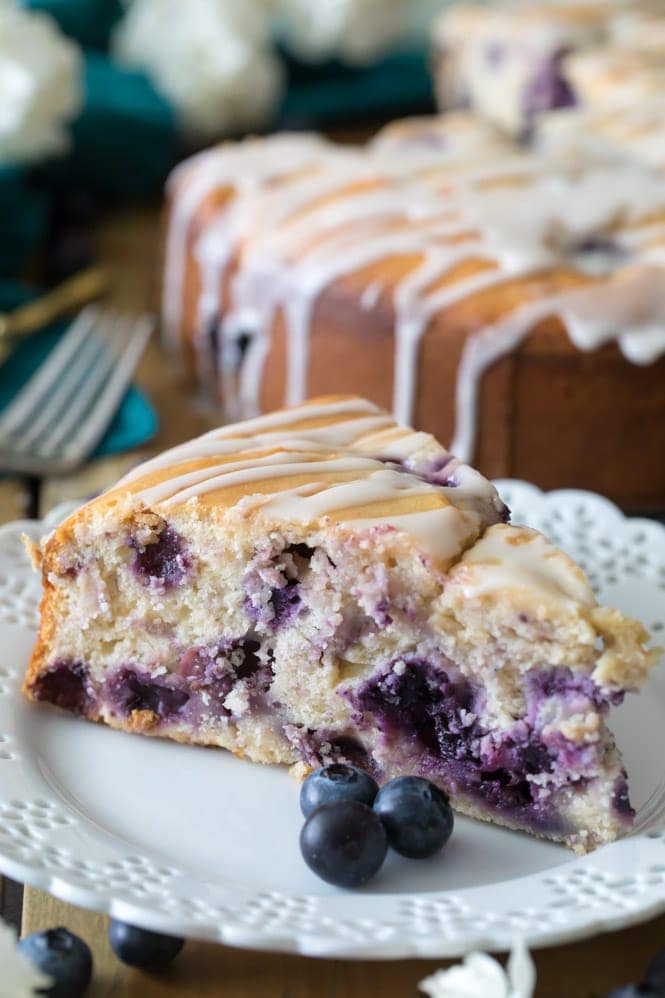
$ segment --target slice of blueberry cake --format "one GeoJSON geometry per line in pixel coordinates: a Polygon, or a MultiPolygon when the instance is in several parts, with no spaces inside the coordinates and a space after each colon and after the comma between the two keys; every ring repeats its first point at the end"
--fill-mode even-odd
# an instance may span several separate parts
{"type": "Polygon", "coordinates": [[[643,683],[654,658],[641,625],[597,604],[580,569],[536,531],[507,525],[508,513],[491,484],[424,433],[398,426],[388,414],[360,398],[334,396],[219,429],[144,463],[110,491],[81,508],[45,539],[38,556],[45,586],[39,637],[25,683],[26,694],[114,727],[199,744],[222,746],[255,762],[298,764],[300,770],[338,759],[360,764],[382,781],[403,774],[422,774],[446,789],[458,811],[562,842],[582,852],[613,839],[632,822],[626,776],[605,719],[609,706],[643,683]]]}

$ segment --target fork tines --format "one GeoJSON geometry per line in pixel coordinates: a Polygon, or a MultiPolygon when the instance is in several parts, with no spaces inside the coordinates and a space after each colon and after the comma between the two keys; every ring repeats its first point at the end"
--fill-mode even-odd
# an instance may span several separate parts
{"type": "Polygon", "coordinates": [[[0,469],[40,475],[71,470],[89,457],[110,423],[130,381],[153,327],[153,320],[147,316],[129,317],[90,305],[82,311],[41,366],[0,416],[0,469]]]}

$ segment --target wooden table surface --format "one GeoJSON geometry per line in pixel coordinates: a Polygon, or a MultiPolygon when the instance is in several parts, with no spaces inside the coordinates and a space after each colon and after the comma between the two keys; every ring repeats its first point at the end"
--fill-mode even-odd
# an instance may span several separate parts
{"type": "MultiPolygon", "coordinates": [[[[443,964],[439,961],[360,962],[316,959],[236,950],[217,945],[189,942],[166,976],[150,976],[128,969],[114,958],[106,939],[106,918],[57,900],[35,889],[25,888],[22,900],[21,931],[25,933],[63,923],[88,941],[95,956],[95,974],[90,998],[140,996],[146,998],[162,995],[230,998],[236,996],[283,998],[334,998],[393,998],[417,995],[417,982],[443,964]]],[[[161,426],[159,435],[144,452],[99,460],[76,475],[44,481],[38,489],[29,490],[24,482],[9,480],[0,481],[0,522],[10,521],[30,509],[41,516],[62,499],[83,496],[110,483],[141,456],[174,444],[210,427],[210,419],[195,410],[179,388],[173,373],[154,342],[145,355],[136,379],[150,395],[159,412],[161,426]]],[[[651,956],[665,945],[665,916],[638,927],[535,953],[538,973],[537,998],[600,998],[619,984],[638,979],[651,956]]],[[[112,272],[114,304],[135,310],[151,310],[155,302],[155,264],[159,234],[159,210],[149,208],[118,214],[100,225],[98,235],[99,257],[112,272]]],[[[4,899],[12,902],[4,913],[17,915],[17,890],[5,890],[4,899]]]]}

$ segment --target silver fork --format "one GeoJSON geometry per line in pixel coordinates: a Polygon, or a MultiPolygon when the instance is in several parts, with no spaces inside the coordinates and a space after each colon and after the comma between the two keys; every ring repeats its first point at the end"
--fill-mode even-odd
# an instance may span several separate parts
{"type": "Polygon", "coordinates": [[[131,318],[89,305],[78,316],[45,361],[0,416],[0,470],[40,475],[68,472],[79,466],[88,458],[110,424],[149,338],[153,325],[149,317],[131,318]]]}

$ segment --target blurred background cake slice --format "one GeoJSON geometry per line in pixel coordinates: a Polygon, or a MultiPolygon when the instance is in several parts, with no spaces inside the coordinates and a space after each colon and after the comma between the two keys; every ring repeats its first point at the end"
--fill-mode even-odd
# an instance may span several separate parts
{"type": "Polygon", "coordinates": [[[524,136],[532,126],[535,117],[542,112],[575,104],[576,97],[562,65],[565,54],[595,45],[601,41],[605,33],[608,10],[615,6],[610,0],[592,2],[531,3],[518,1],[508,3],[486,4],[464,3],[450,7],[442,13],[434,28],[435,90],[440,109],[468,108],[514,137],[524,136]]]}

